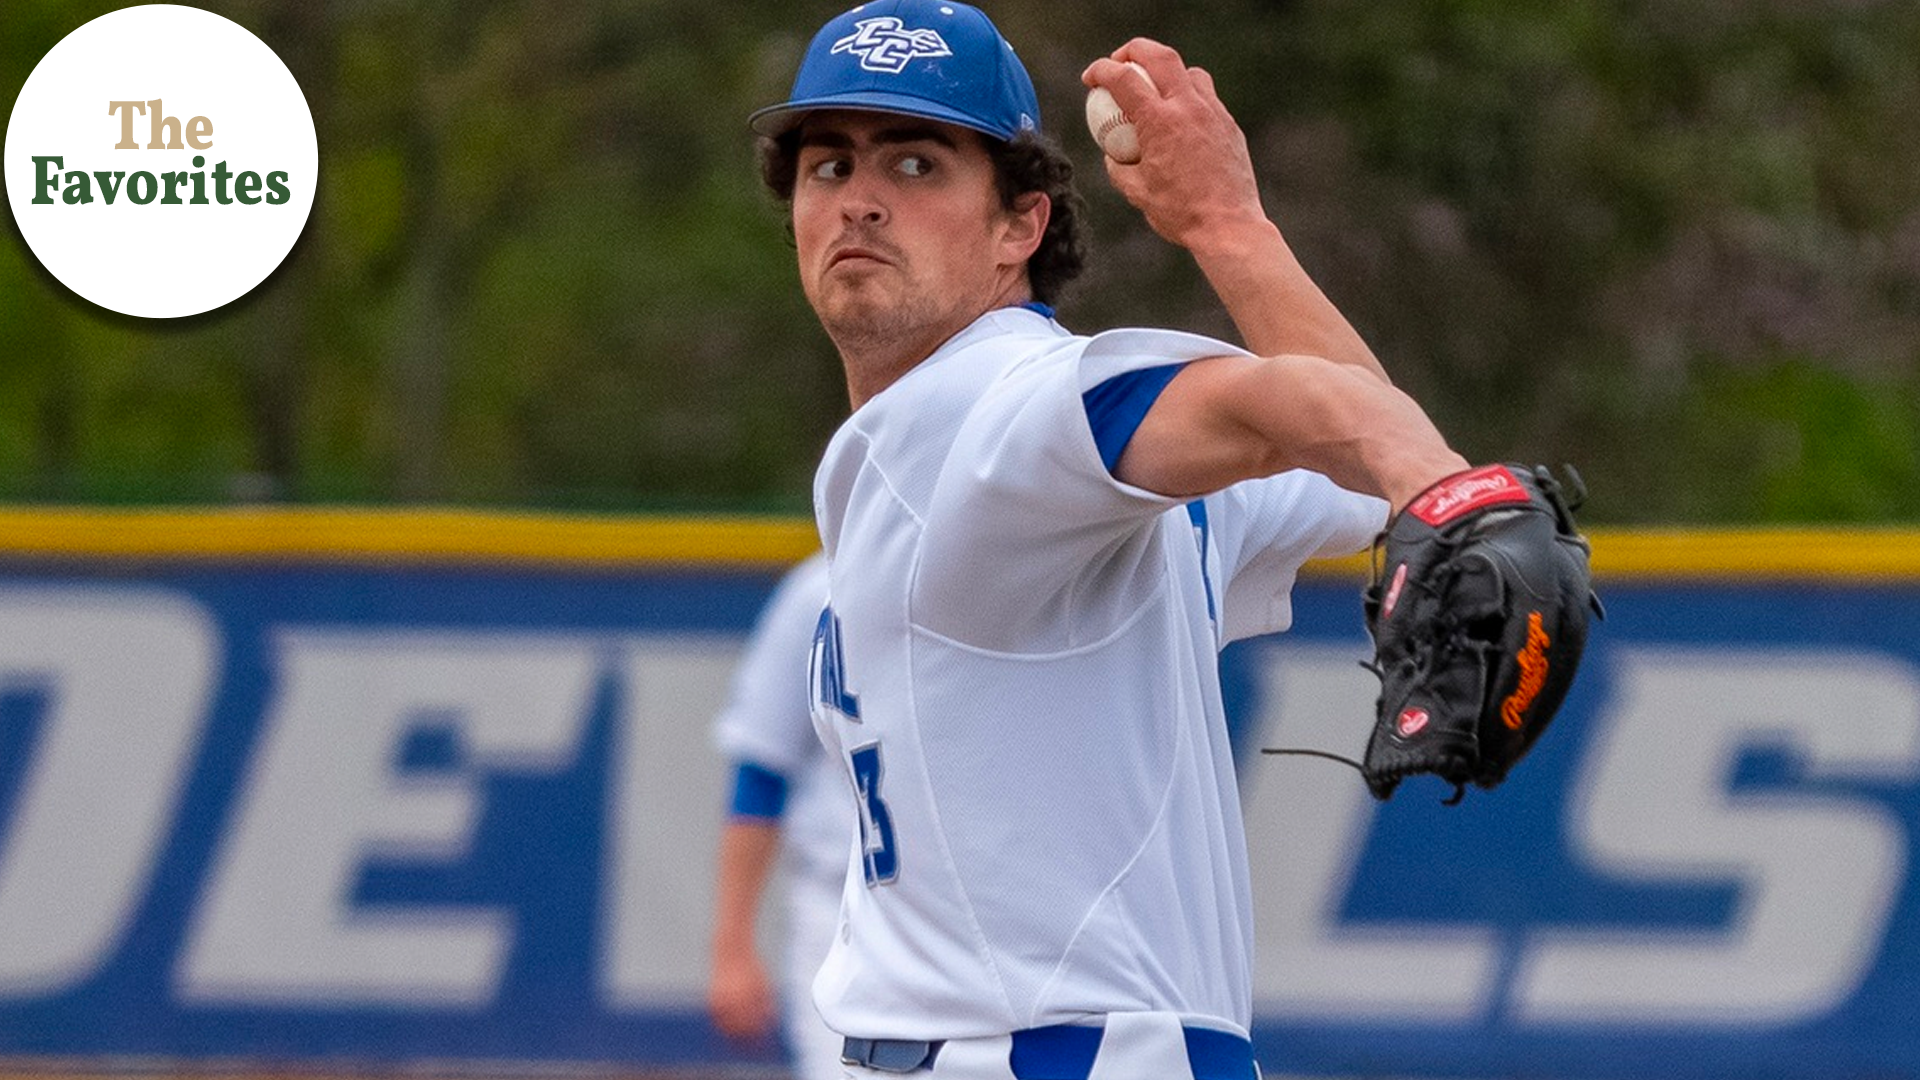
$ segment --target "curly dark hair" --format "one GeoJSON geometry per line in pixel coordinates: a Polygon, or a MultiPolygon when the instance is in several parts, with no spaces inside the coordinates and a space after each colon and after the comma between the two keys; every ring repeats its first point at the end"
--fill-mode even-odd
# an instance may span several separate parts
{"type": "MultiPolygon", "coordinates": [[[[982,140],[994,166],[998,196],[1004,210],[1013,210],[1020,195],[1039,191],[1049,196],[1051,211],[1046,231],[1027,265],[1029,285],[1036,301],[1054,305],[1061,291],[1082,272],[1087,254],[1083,226],[1084,204],[1073,182],[1073,163],[1057,145],[1033,132],[1022,131],[1006,143],[986,136],[982,140]]],[[[777,137],[761,137],[757,145],[763,183],[781,203],[791,205],[796,180],[799,134],[797,127],[777,137]]]]}

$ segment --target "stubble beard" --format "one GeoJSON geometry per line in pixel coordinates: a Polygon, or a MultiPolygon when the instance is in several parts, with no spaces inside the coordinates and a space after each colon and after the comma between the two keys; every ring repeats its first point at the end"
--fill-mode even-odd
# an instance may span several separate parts
{"type": "Polygon", "coordinates": [[[939,341],[928,342],[928,338],[936,334],[945,339],[937,327],[945,321],[947,313],[928,296],[918,293],[884,295],[875,290],[844,288],[826,295],[816,311],[824,328],[848,364],[883,362],[885,366],[904,368],[919,362],[939,341]]]}

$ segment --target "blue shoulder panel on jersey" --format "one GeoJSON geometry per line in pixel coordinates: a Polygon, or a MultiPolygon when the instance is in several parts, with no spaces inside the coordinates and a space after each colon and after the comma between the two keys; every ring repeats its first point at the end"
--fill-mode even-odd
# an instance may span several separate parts
{"type": "Polygon", "coordinates": [[[788,793],[788,781],[783,775],[749,761],[740,761],[736,767],[733,793],[730,811],[732,817],[778,820],[783,815],[788,793]]]}
{"type": "Polygon", "coordinates": [[[1102,382],[1083,394],[1083,403],[1102,461],[1110,473],[1141,422],[1167,384],[1186,364],[1182,362],[1125,372],[1102,382]]]}

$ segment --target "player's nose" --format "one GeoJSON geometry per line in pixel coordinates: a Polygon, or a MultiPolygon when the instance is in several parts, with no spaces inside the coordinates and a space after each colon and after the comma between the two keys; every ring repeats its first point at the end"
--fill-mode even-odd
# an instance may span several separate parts
{"type": "Polygon", "coordinates": [[[889,213],[884,185],[877,180],[873,169],[859,169],[842,185],[840,210],[844,222],[870,226],[882,224],[887,220],[889,213]]]}

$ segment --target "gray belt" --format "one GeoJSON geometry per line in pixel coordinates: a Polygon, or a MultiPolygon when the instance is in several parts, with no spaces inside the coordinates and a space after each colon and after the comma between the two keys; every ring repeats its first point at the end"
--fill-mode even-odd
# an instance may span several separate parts
{"type": "Polygon", "coordinates": [[[862,1066],[885,1072],[904,1074],[930,1068],[944,1041],[920,1041],[889,1039],[864,1039],[848,1037],[844,1040],[841,1061],[846,1064],[862,1066]]]}

